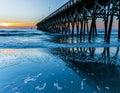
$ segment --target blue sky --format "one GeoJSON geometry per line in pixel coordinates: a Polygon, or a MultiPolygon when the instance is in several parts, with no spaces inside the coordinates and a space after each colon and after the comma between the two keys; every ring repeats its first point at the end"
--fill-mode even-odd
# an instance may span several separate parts
{"type": "Polygon", "coordinates": [[[39,21],[45,17],[49,14],[49,6],[50,8],[50,12],[53,12],[54,11],[66,2],[69,0],[0,0],[0,22],[21,22],[26,23],[24,22],[28,23],[27,22],[31,23],[29,22],[35,23],[39,21]]]}

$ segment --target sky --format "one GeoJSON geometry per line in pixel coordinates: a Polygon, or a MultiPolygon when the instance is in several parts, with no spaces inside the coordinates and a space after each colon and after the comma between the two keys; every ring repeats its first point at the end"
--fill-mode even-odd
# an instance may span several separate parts
{"type": "Polygon", "coordinates": [[[66,2],[69,0],[0,0],[0,27],[10,27],[8,26],[15,27],[20,27],[18,26],[24,27],[28,27],[35,26],[35,24],[47,16],[61,6],[66,2]]]}
{"type": "MultiPolygon", "coordinates": [[[[36,23],[37,23],[43,19],[51,13],[53,12],[69,0],[0,0],[0,28],[19,27],[35,27],[36,23]]],[[[99,27],[104,27],[102,22],[99,22],[99,27]]],[[[117,22],[114,22],[113,27],[116,28],[117,28],[117,22]]]]}

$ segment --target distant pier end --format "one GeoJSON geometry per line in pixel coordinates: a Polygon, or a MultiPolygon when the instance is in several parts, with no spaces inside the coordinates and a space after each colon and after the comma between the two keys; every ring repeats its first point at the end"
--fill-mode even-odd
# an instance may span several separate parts
{"type": "Polygon", "coordinates": [[[70,0],[54,12],[38,23],[37,24],[37,29],[40,30],[46,31],[52,33],[56,33],[65,34],[74,35],[76,30],[77,34],[79,34],[81,39],[85,37],[87,34],[88,38],[89,43],[90,42],[92,38],[92,37],[97,36],[97,19],[99,20],[103,20],[104,28],[104,41],[109,42],[110,42],[110,37],[113,25],[113,20],[115,19],[118,23],[118,38],[120,41],[120,0],[70,0]]]}

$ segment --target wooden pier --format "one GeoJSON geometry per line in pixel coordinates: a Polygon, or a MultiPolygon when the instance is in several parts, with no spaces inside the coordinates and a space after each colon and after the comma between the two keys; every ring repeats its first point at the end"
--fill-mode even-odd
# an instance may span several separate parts
{"type": "Polygon", "coordinates": [[[110,41],[111,31],[112,33],[113,22],[114,20],[118,21],[118,40],[120,40],[120,0],[70,0],[54,12],[38,23],[37,24],[37,29],[40,30],[46,31],[52,33],[56,33],[72,35],[76,34],[77,32],[77,35],[80,35],[80,39],[84,39],[87,36],[89,42],[91,42],[91,39],[97,36],[97,23],[99,20],[103,20],[104,28],[104,41],[109,43],[110,41]],[[76,30],[76,33],[75,32],[76,30]]]}

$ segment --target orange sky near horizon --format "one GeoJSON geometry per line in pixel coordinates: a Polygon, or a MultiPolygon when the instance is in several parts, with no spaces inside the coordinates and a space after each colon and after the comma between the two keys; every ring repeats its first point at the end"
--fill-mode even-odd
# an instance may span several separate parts
{"type": "Polygon", "coordinates": [[[32,28],[30,27],[35,28],[36,26],[35,25],[37,24],[33,23],[21,23],[13,22],[15,23],[7,22],[0,22],[0,28],[32,28]]]}
{"type": "MultiPolygon", "coordinates": [[[[28,22],[16,22],[2,21],[4,22],[0,22],[0,28],[32,28],[30,27],[35,28],[36,28],[36,23],[28,22]]],[[[100,20],[97,20],[97,28],[102,29],[104,29],[104,22],[100,20]]],[[[118,27],[118,22],[116,21],[114,21],[113,25],[113,29],[119,28],[118,27]]],[[[90,27],[90,24],[89,25],[90,27]]]]}
{"type": "Polygon", "coordinates": [[[27,28],[34,27],[32,28],[36,27],[35,25],[47,16],[53,12],[68,1],[69,0],[0,0],[0,28],[27,28]]]}

